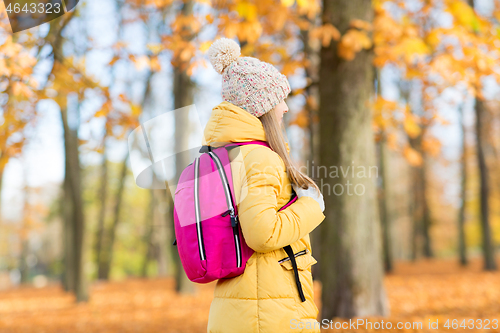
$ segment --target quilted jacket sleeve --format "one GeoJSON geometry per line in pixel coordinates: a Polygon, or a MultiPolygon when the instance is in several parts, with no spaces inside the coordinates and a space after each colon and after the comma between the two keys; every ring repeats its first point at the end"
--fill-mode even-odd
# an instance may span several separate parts
{"type": "Polygon", "coordinates": [[[282,190],[282,177],[288,177],[284,170],[284,165],[279,155],[266,148],[257,148],[248,153],[243,164],[245,169],[242,174],[246,175],[243,186],[246,187],[246,194],[238,205],[238,213],[243,235],[248,246],[257,252],[264,252],[273,251],[295,242],[305,236],[317,227],[325,218],[318,203],[310,197],[302,197],[287,208],[278,212],[278,196],[282,190]]]}

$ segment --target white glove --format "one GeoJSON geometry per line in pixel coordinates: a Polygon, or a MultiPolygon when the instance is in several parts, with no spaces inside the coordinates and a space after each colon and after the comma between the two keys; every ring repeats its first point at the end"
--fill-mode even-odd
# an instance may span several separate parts
{"type": "Polygon", "coordinates": [[[308,189],[304,189],[299,187],[294,184],[292,184],[292,186],[298,197],[300,200],[300,197],[307,196],[312,198],[316,201],[318,202],[322,211],[323,212],[325,208],[323,197],[323,196],[320,191],[318,191],[315,187],[311,186],[308,187],[308,189]]]}

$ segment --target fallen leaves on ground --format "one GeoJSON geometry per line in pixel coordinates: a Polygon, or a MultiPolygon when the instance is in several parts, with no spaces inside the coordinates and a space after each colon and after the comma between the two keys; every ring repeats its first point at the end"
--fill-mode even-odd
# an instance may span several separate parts
{"type": "MultiPolygon", "coordinates": [[[[72,294],[64,292],[58,284],[42,288],[24,287],[0,292],[0,333],[39,333],[92,332],[101,333],[130,332],[205,333],[215,283],[196,285],[196,292],[191,295],[177,295],[174,290],[174,281],[170,278],[130,279],[120,282],[98,282],[91,285],[89,302],[76,304],[72,294]]],[[[471,260],[469,267],[460,267],[456,260],[421,260],[414,263],[406,262],[397,262],[393,273],[387,274],[383,280],[390,305],[390,317],[361,317],[351,318],[351,322],[361,319],[384,325],[385,329],[360,325],[355,329],[348,325],[350,319],[345,319],[344,329],[325,329],[324,332],[454,332],[500,332],[490,323],[489,329],[484,329],[487,320],[497,319],[500,327],[500,272],[482,271],[482,262],[479,258],[471,260]],[[415,326],[410,323],[421,323],[421,328],[396,329],[397,322],[415,326]],[[454,329],[443,327],[448,319],[451,326],[454,318],[458,326],[454,329]],[[474,320],[474,329],[459,327],[465,318],[465,325],[472,325],[469,319],[474,320]],[[439,324],[439,329],[428,329],[429,320],[439,324]],[[389,321],[393,329],[386,329],[389,321]],[[479,330],[479,322],[484,326],[479,330]]],[[[317,305],[321,308],[320,300],[321,284],[315,280],[315,295],[317,305]]],[[[324,324],[323,329],[337,323],[342,323],[341,318],[334,318],[333,324],[324,324]]],[[[322,323],[323,319],[317,318],[322,323]]]]}

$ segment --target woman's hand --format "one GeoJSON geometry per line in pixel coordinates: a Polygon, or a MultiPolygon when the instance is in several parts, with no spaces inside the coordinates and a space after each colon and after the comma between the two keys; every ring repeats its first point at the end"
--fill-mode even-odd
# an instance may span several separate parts
{"type": "Polygon", "coordinates": [[[294,184],[292,184],[292,186],[298,197],[299,198],[303,196],[307,196],[312,198],[316,201],[318,202],[322,211],[323,212],[325,208],[323,197],[323,196],[320,191],[318,191],[315,187],[311,186],[310,185],[308,189],[304,189],[299,187],[294,184]]]}

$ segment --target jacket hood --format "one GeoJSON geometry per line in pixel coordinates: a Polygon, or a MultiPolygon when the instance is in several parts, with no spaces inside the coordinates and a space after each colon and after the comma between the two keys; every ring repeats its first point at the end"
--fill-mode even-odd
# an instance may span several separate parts
{"type": "MultiPolygon", "coordinates": [[[[227,101],[223,101],[212,109],[211,115],[206,125],[204,132],[204,138],[206,142],[202,143],[204,145],[215,146],[230,142],[263,141],[267,141],[263,126],[260,120],[243,109],[227,101]]],[[[289,152],[289,146],[286,142],[287,151],[289,152]]]]}
{"type": "Polygon", "coordinates": [[[212,112],[204,131],[204,137],[206,141],[206,145],[216,145],[216,143],[238,142],[253,141],[255,140],[266,141],[265,133],[262,124],[258,118],[250,114],[243,109],[233,104],[226,101],[224,101],[212,109],[212,112]]]}

